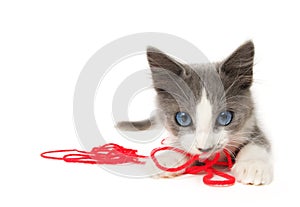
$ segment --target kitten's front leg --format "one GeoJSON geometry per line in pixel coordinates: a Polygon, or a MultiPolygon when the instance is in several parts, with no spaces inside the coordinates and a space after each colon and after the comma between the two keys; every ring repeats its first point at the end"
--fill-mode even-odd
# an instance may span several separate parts
{"type": "MultiPolygon", "coordinates": [[[[155,156],[160,165],[169,168],[175,168],[182,165],[187,162],[188,158],[184,155],[173,151],[166,151],[158,153],[156,156],[155,156]]],[[[152,173],[151,173],[153,178],[170,178],[178,176],[183,174],[185,170],[185,169],[177,171],[178,172],[171,172],[160,170],[151,159],[150,163],[152,170],[151,168],[152,173]]]]}
{"type": "Polygon", "coordinates": [[[272,181],[273,177],[273,168],[270,154],[264,147],[254,144],[248,144],[242,148],[237,157],[236,162],[233,168],[233,172],[237,180],[238,181],[244,184],[263,185],[268,184],[272,181]]]}

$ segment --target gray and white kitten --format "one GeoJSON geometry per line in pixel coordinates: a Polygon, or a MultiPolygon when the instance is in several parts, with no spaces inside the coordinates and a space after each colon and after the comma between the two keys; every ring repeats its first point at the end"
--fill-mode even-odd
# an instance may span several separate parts
{"type": "MultiPolygon", "coordinates": [[[[252,84],[253,78],[254,45],[252,41],[247,41],[233,52],[230,56],[223,61],[209,64],[184,64],[153,47],[148,47],[147,52],[147,57],[151,69],[154,88],[157,93],[157,105],[161,112],[148,120],[133,122],[119,122],[117,126],[123,130],[146,130],[159,123],[162,123],[169,133],[171,138],[171,143],[191,153],[198,154],[203,154],[203,156],[212,156],[223,149],[227,149],[235,160],[233,171],[234,175],[240,183],[257,185],[268,184],[272,181],[273,173],[271,158],[271,147],[269,142],[258,125],[255,115],[253,100],[251,95],[250,88],[252,84]]],[[[165,165],[171,167],[177,165],[186,161],[186,159],[171,153],[165,153],[159,157],[160,161],[165,165]]],[[[181,173],[175,173],[161,172],[160,177],[172,177],[181,173]]]]}

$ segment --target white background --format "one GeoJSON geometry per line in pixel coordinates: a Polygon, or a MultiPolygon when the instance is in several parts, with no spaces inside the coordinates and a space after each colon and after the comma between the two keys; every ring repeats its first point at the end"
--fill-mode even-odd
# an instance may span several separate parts
{"type": "MultiPolygon", "coordinates": [[[[299,7],[296,1],[211,1],[204,3],[197,1],[128,1],[103,2],[95,1],[50,1],[46,4],[39,1],[9,1],[0,3],[0,106],[1,167],[0,174],[1,206],[29,205],[34,206],[155,206],[159,205],[178,206],[232,206],[241,205],[245,206],[296,203],[299,187],[298,168],[299,136],[298,132],[299,114],[299,37],[299,7]],[[73,125],[72,104],[75,85],[80,72],[88,60],[95,52],[106,44],[120,37],[138,32],[165,32],[184,38],[198,47],[212,60],[219,60],[225,57],[240,44],[248,39],[253,39],[256,46],[255,84],[253,88],[255,95],[260,119],[274,146],[275,181],[270,185],[257,187],[238,184],[228,188],[216,188],[205,186],[201,180],[201,176],[192,177],[188,176],[165,180],[143,179],[130,179],[113,175],[96,166],[72,164],[42,159],[38,155],[45,150],[73,148],[81,148],[73,125]]],[[[100,127],[114,129],[109,120],[106,125],[100,127]]]]}

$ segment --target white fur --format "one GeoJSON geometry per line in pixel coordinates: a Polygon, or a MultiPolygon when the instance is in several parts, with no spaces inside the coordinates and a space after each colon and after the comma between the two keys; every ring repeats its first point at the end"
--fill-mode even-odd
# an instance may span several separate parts
{"type": "Polygon", "coordinates": [[[205,89],[203,89],[201,98],[199,102],[196,107],[196,115],[194,118],[194,124],[196,127],[195,133],[186,133],[180,137],[180,141],[183,148],[187,151],[191,153],[198,154],[202,152],[197,149],[205,149],[213,147],[219,147],[225,144],[227,140],[227,132],[223,129],[217,132],[213,132],[213,127],[215,120],[213,120],[213,108],[210,102],[207,98],[207,94],[205,89]]]}
{"type": "Polygon", "coordinates": [[[214,140],[209,138],[211,129],[212,129],[212,106],[210,102],[207,98],[206,90],[203,87],[201,100],[200,102],[196,107],[196,127],[197,125],[196,132],[196,147],[204,149],[212,147],[214,144],[214,140]]]}
{"type": "Polygon", "coordinates": [[[273,169],[272,164],[271,157],[270,153],[266,151],[266,149],[260,146],[253,144],[249,144],[242,148],[238,155],[236,159],[236,163],[233,168],[233,172],[237,180],[242,183],[247,184],[252,184],[257,185],[268,184],[272,181],[273,175],[273,169]]]}

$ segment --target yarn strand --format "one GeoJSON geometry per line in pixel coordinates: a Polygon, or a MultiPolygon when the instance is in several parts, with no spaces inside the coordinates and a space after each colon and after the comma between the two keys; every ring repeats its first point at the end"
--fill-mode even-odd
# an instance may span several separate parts
{"type": "Polygon", "coordinates": [[[94,147],[91,151],[83,151],[75,149],[59,150],[48,151],[41,153],[41,157],[49,159],[60,160],[67,162],[75,163],[94,164],[109,164],[113,165],[118,164],[132,163],[137,164],[145,164],[144,158],[145,159],[150,157],[158,168],[164,171],[172,172],[176,172],[184,170],[184,174],[198,174],[203,172],[206,173],[203,178],[203,182],[208,185],[213,186],[229,186],[235,184],[235,178],[232,176],[216,169],[213,167],[218,165],[224,166],[230,170],[233,166],[232,159],[229,152],[227,150],[223,150],[224,153],[227,160],[223,162],[218,161],[220,157],[220,152],[216,153],[212,160],[207,159],[202,162],[204,164],[201,166],[193,166],[192,164],[200,159],[200,155],[194,155],[187,152],[181,149],[173,147],[167,146],[156,148],[151,151],[150,156],[139,155],[137,150],[125,148],[117,144],[112,143],[108,143],[98,147],[94,147]],[[188,157],[188,159],[185,163],[180,166],[172,168],[169,168],[160,164],[158,160],[155,156],[155,154],[161,151],[166,151],[168,150],[173,151],[184,155],[188,157]],[[222,178],[223,179],[214,179],[215,176],[222,178]],[[54,156],[54,154],[58,156],[54,156]]]}

